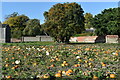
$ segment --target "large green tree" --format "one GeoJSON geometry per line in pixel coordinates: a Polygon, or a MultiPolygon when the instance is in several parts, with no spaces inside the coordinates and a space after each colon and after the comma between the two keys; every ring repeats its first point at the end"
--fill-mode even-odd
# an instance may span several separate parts
{"type": "Polygon", "coordinates": [[[77,33],[81,33],[84,29],[85,31],[84,24],[84,16],[83,14],[84,12],[80,5],[76,3],[65,3],[63,4],[59,3],[57,4],[52,7],[51,7],[49,11],[44,13],[45,18],[44,31],[48,33],[49,35],[55,39],[55,41],[64,43],[68,43],[70,38],[70,37],[77,33]]]}
{"type": "Polygon", "coordinates": [[[26,26],[26,23],[29,19],[30,18],[24,15],[20,15],[18,16],[14,16],[13,18],[13,16],[6,19],[3,23],[4,24],[8,24],[11,28],[11,36],[14,38],[19,38],[24,34],[22,32],[26,26]]]}
{"type": "Polygon", "coordinates": [[[89,29],[93,27],[91,23],[91,18],[92,20],[93,16],[91,13],[85,13],[84,18],[85,16],[85,28],[88,29],[89,29]]]}
{"type": "Polygon", "coordinates": [[[92,21],[92,24],[95,29],[96,29],[95,32],[97,35],[119,35],[120,37],[120,14],[119,16],[120,12],[120,8],[111,8],[103,10],[100,14],[95,15],[95,16],[92,21]]]}
{"type": "Polygon", "coordinates": [[[24,30],[23,31],[23,35],[26,36],[34,36],[43,34],[43,32],[40,25],[40,21],[37,19],[30,19],[26,24],[26,26],[24,30]]]}
{"type": "Polygon", "coordinates": [[[6,15],[5,19],[7,19],[11,17],[15,17],[19,15],[18,12],[13,12],[12,14],[6,15]]]}

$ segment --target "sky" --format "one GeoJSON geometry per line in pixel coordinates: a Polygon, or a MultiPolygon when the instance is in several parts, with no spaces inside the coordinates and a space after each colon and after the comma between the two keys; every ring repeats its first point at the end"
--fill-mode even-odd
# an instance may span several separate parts
{"type": "MultiPolygon", "coordinates": [[[[20,15],[23,14],[27,16],[31,19],[38,19],[40,20],[40,24],[44,23],[44,18],[43,14],[44,12],[49,10],[52,6],[58,3],[65,3],[63,2],[2,2],[2,9],[1,13],[2,11],[1,15],[2,13],[2,18],[0,18],[1,19],[3,20],[0,20],[1,21],[3,22],[6,15],[12,14],[14,12],[18,12],[20,15]]],[[[82,9],[83,8],[85,14],[87,12],[92,14],[95,15],[99,13],[105,9],[111,8],[118,7],[118,2],[77,2],[80,6],[81,4],[82,9]]]]}
{"type": "Polygon", "coordinates": [[[0,0],[3,2],[118,2],[120,0],[0,0]]]}

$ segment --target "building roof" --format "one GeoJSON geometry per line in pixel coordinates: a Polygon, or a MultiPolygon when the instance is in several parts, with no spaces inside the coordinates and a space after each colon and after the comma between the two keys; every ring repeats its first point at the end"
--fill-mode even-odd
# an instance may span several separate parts
{"type": "Polygon", "coordinates": [[[87,32],[94,32],[96,30],[93,28],[89,28],[91,29],[86,29],[87,32]]]}

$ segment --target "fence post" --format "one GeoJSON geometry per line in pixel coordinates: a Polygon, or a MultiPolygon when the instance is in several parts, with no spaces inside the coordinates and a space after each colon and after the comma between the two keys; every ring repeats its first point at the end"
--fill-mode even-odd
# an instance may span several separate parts
{"type": "Polygon", "coordinates": [[[22,35],[22,42],[24,42],[24,37],[22,35]]]}
{"type": "Polygon", "coordinates": [[[41,41],[41,35],[39,38],[39,41],[41,41]]]}

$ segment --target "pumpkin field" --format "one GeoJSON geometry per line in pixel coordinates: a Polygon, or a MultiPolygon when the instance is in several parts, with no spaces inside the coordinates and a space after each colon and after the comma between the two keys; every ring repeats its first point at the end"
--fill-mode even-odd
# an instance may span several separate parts
{"type": "Polygon", "coordinates": [[[30,79],[36,79],[43,80],[41,79],[54,80],[104,80],[108,79],[119,80],[120,78],[120,46],[116,44],[117,45],[107,44],[82,44],[76,45],[78,44],[73,45],[69,44],[65,45],[66,44],[56,45],[52,45],[54,44],[50,45],[19,45],[5,46],[5,45],[1,47],[2,49],[2,78],[5,79],[30,79]]]}

